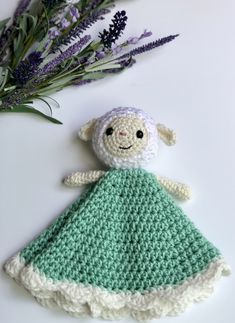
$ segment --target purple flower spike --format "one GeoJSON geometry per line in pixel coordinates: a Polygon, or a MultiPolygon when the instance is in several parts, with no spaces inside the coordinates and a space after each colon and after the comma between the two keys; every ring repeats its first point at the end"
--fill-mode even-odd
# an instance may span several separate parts
{"type": "Polygon", "coordinates": [[[123,9],[122,11],[118,11],[114,16],[112,20],[112,24],[109,25],[109,29],[108,30],[104,29],[102,33],[99,34],[100,40],[101,38],[101,43],[107,48],[111,48],[112,44],[115,44],[118,38],[120,37],[124,30],[126,26],[126,23],[128,18],[125,11],[123,9]]]}
{"type": "Polygon", "coordinates": [[[31,1],[32,0],[21,0],[18,5],[18,6],[15,11],[14,16],[14,20],[15,20],[24,13],[27,9],[31,1]]]}
{"type": "Polygon", "coordinates": [[[72,19],[73,24],[74,23],[78,20],[80,16],[79,12],[77,8],[73,6],[71,6],[69,12],[72,19]]]}
{"type": "Polygon", "coordinates": [[[74,55],[80,52],[83,47],[84,46],[90,41],[91,37],[90,35],[86,35],[77,42],[69,47],[63,52],[58,56],[46,64],[41,70],[39,74],[40,75],[44,75],[49,73],[52,71],[59,65],[63,62],[70,58],[74,55]]]}
{"type": "Polygon", "coordinates": [[[131,37],[127,40],[128,44],[137,44],[139,40],[139,38],[137,37],[131,37]]]}
{"type": "Polygon", "coordinates": [[[49,29],[48,36],[49,34],[49,39],[53,40],[54,39],[60,35],[60,32],[57,27],[51,27],[53,28],[49,29]]]}
{"type": "Polygon", "coordinates": [[[172,35],[165,37],[159,39],[149,43],[136,48],[127,53],[126,53],[119,57],[119,59],[124,59],[138,55],[139,55],[152,50],[155,48],[162,46],[167,43],[170,42],[180,35],[177,34],[176,35],[172,35]]]}
{"type": "Polygon", "coordinates": [[[35,51],[28,55],[26,59],[21,61],[18,66],[14,69],[12,74],[14,78],[16,84],[23,86],[31,79],[37,75],[38,69],[43,60],[41,56],[43,54],[40,52],[35,51]]]}
{"type": "Polygon", "coordinates": [[[66,18],[62,18],[61,23],[61,28],[63,29],[67,29],[65,28],[69,27],[70,23],[66,18]]]}

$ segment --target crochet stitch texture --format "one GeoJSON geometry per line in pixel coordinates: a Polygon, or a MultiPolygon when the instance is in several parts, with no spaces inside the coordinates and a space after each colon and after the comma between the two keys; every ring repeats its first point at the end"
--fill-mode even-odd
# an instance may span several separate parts
{"type": "Polygon", "coordinates": [[[58,223],[53,229],[60,232],[56,235],[49,231],[23,250],[21,254],[27,264],[31,263],[48,278],[86,284],[90,284],[113,291],[124,291],[141,292],[162,286],[178,284],[187,278],[204,269],[219,253],[194,227],[158,184],[154,176],[140,169],[109,171],[89,193],[86,200],[72,206],[65,214],[71,214],[62,229],[58,223]]]}
{"type": "MultiPolygon", "coordinates": [[[[92,185],[82,198],[76,201],[45,231],[20,253],[21,268],[12,267],[10,262],[6,267],[9,273],[29,290],[42,304],[47,305],[56,302],[61,307],[73,314],[85,313],[83,306],[84,298],[88,293],[84,288],[95,287],[113,296],[125,297],[121,304],[114,302],[103,308],[93,309],[94,304],[99,304],[103,299],[99,294],[98,298],[87,304],[91,313],[95,316],[102,316],[106,318],[116,318],[126,314],[127,299],[144,295],[148,297],[157,292],[161,293],[166,292],[165,299],[169,312],[178,308],[178,313],[182,310],[178,303],[185,293],[190,302],[192,302],[187,292],[192,293],[192,286],[185,289],[177,296],[176,289],[194,278],[198,279],[197,274],[207,270],[211,267],[219,276],[227,273],[228,268],[220,259],[220,253],[212,244],[205,239],[183,212],[159,184],[153,175],[141,169],[129,169],[121,170],[113,169],[106,173],[96,185],[92,185]],[[58,282],[64,282],[65,288],[57,287],[58,282]],[[70,311],[75,303],[77,309],[70,311]],[[79,293],[79,286],[84,291],[79,293]]],[[[155,317],[159,310],[159,305],[143,298],[139,305],[135,300],[133,308],[129,309],[131,315],[138,319],[155,317]],[[142,303],[151,308],[138,313],[137,308],[143,306],[142,303]]],[[[204,289],[201,295],[197,294],[197,298],[203,297],[204,289]]],[[[162,312],[167,314],[167,309],[163,307],[162,312]]]]}

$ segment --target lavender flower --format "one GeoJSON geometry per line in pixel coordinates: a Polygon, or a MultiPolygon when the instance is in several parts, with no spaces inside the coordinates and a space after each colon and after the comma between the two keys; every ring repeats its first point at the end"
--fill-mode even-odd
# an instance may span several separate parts
{"type": "Polygon", "coordinates": [[[153,34],[152,33],[151,31],[148,32],[147,30],[143,30],[145,31],[138,37],[130,37],[127,41],[128,44],[136,44],[141,40],[147,37],[149,37],[153,34]]]}
{"type": "Polygon", "coordinates": [[[60,32],[57,27],[53,27],[49,29],[48,34],[50,40],[52,40],[56,38],[60,35],[60,32]]]}
{"type": "Polygon", "coordinates": [[[54,70],[57,66],[77,53],[80,52],[83,46],[88,43],[91,38],[91,36],[89,35],[87,35],[82,38],[76,43],[68,48],[58,56],[44,66],[41,71],[40,74],[41,75],[47,74],[54,70]]]}
{"type": "Polygon", "coordinates": [[[22,104],[23,101],[29,97],[31,91],[30,90],[22,89],[17,89],[10,95],[6,96],[2,102],[3,109],[6,110],[10,110],[15,106],[22,104]]]}
{"type": "Polygon", "coordinates": [[[112,53],[115,55],[119,54],[122,50],[122,47],[121,46],[117,46],[112,49],[112,53]]]}
{"type": "Polygon", "coordinates": [[[96,58],[101,59],[105,57],[106,55],[104,51],[100,50],[96,52],[96,58]]]}
{"type": "Polygon", "coordinates": [[[38,114],[55,123],[59,122],[29,105],[34,99],[39,98],[45,102],[44,97],[54,91],[58,91],[73,84],[79,86],[119,73],[135,64],[135,56],[162,45],[174,39],[177,35],[166,37],[142,46],[136,44],[143,39],[152,35],[150,31],[144,30],[140,36],[132,37],[120,42],[120,45],[116,43],[126,27],[127,17],[125,11],[118,11],[114,16],[110,25],[99,34],[99,40],[95,39],[91,41],[91,35],[84,36],[86,30],[99,20],[104,19],[104,15],[108,13],[117,1],[113,0],[38,0],[42,6],[37,10],[31,4],[37,0],[18,0],[19,4],[11,21],[7,20],[2,22],[2,27],[0,35],[0,65],[4,67],[2,85],[0,92],[0,111],[25,112],[38,114]],[[30,15],[26,25],[22,26],[23,21],[20,16],[28,11],[30,15]],[[32,52],[32,48],[42,48],[40,50],[32,52]],[[24,32],[19,34],[22,27],[24,32]],[[26,56],[30,49],[31,54],[26,56]],[[34,27],[34,33],[30,27],[34,27]],[[57,53],[55,56],[50,53],[57,53]]]}
{"type": "Polygon", "coordinates": [[[17,67],[12,73],[12,75],[14,79],[16,84],[21,85],[21,86],[26,84],[31,78],[35,76],[38,70],[39,66],[42,62],[43,60],[41,56],[41,52],[34,51],[25,60],[21,61],[19,65],[17,67]]]}
{"type": "Polygon", "coordinates": [[[77,27],[71,29],[67,35],[62,36],[55,40],[55,43],[51,50],[51,53],[55,53],[59,48],[59,47],[63,45],[67,45],[73,40],[80,36],[84,31],[90,27],[96,22],[103,19],[103,15],[109,13],[109,9],[102,9],[94,13],[92,13],[82,21],[81,21],[77,27]]]}
{"type": "Polygon", "coordinates": [[[28,7],[31,1],[32,0],[21,0],[18,5],[15,11],[13,20],[16,21],[16,19],[24,13],[28,7]]]}
{"type": "Polygon", "coordinates": [[[68,28],[69,25],[70,27],[70,23],[65,17],[63,18],[62,19],[60,24],[62,29],[64,29],[68,28]]]}
{"type": "Polygon", "coordinates": [[[123,9],[123,11],[119,11],[115,14],[113,19],[112,20],[113,24],[110,24],[109,26],[109,30],[105,30],[105,28],[102,33],[98,34],[101,39],[101,43],[107,48],[111,48],[112,44],[115,43],[118,38],[119,38],[126,26],[127,16],[126,17],[126,13],[123,9]]]}
{"type": "Polygon", "coordinates": [[[128,37],[127,43],[130,44],[137,44],[139,42],[139,38],[137,37],[130,37],[129,39],[128,37]]]}
{"type": "Polygon", "coordinates": [[[152,32],[151,31],[147,31],[146,28],[143,33],[142,35],[141,33],[141,37],[140,35],[139,40],[144,39],[142,38],[146,38],[152,36],[152,32]]]}
{"type": "Polygon", "coordinates": [[[69,10],[69,13],[72,19],[73,24],[74,23],[78,20],[80,16],[79,12],[77,8],[73,6],[71,6],[69,10]]]}
{"type": "Polygon", "coordinates": [[[134,56],[139,55],[148,51],[152,50],[157,47],[159,47],[173,40],[180,35],[177,34],[175,35],[171,35],[167,37],[162,38],[148,44],[138,47],[123,55],[118,58],[120,59],[124,59],[129,57],[133,57],[134,56]]]}

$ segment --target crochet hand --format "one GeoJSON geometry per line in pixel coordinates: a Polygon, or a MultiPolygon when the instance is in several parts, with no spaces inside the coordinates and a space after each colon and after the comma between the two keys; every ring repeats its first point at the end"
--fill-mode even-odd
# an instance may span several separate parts
{"type": "Polygon", "coordinates": [[[65,178],[63,181],[65,185],[72,187],[75,187],[80,186],[85,184],[89,184],[95,182],[101,178],[105,173],[105,171],[103,171],[97,170],[99,171],[95,171],[77,172],[73,173],[65,178]]]}
{"type": "Polygon", "coordinates": [[[176,198],[180,200],[189,200],[191,197],[191,190],[189,186],[185,184],[179,182],[175,182],[165,177],[157,176],[157,179],[159,182],[166,190],[167,191],[176,198]]]}

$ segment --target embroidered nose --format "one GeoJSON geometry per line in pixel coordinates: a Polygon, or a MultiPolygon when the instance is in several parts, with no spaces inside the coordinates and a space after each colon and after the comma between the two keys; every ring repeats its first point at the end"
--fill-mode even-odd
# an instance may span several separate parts
{"type": "Polygon", "coordinates": [[[127,136],[127,132],[121,131],[120,130],[119,135],[123,136],[127,136]]]}

